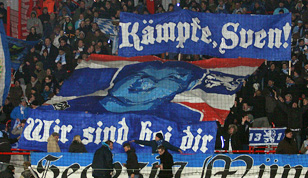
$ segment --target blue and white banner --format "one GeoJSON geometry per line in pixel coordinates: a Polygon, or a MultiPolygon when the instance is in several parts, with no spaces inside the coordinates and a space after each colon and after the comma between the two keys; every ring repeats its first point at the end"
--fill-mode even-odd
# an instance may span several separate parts
{"type": "MultiPolygon", "coordinates": [[[[134,140],[153,140],[156,132],[162,132],[166,140],[177,147],[181,148],[186,153],[213,153],[215,144],[217,121],[223,122],[234,102],[236,92],[241,88],[242,82],[262,64],[264,60],[252,59],[212,59],[190,63],[179,61],[166,61],[157,57],[149,56],[144,56],[132,58],[125,58],[116,56],[100,55],[91,55],[88,61],[83,61],[75,70],[72,76],[64,82],[59,94],[47,102],[50,105],[43,106],[31,111],[23,134],[20,140],[20,148],[46,151],[47,139],[53,131],[60,133],[60,147],[63,151],[67,151],[72,140],[75,135],[80,135],[82,140],[89,152],[93,152],[100,146],[102,141],[110,140],[115,141],[115,150],[119,151],[125,141],[134,140]]],[[[150,148],[136,146],[138,152],[150,152],[150,148]]]]}
{"type": "Polygon", "coordinates": [[[12,68],[16,70],[18,70],[19,67],[32,47],[39,43],[39,41],[26,41],[11,37],[7,36],[9,48],[11,58],[12,68]]]}
{"type": "Polygon", "coordinates": [[[285,134],[284,132],[286,128],[250,128],[249,132],[249,146],[253,146],[268,145],[278,145],[279,142],[283,140],[285,134]]]}
{"type": "Polygon", "coordinates": [[[2,20],[0,20],[0,106],[3,105],[6,98],[8,94],[10,86],[11,78],[11,64],[9,51],[8,44],[7,36],[6,36],[2,20]]]}
{"type": "Polygon", "coordinates": [[[285,61],[290,60],[291,52],[291,14],[271,15],[249,15],[227,14],[200,13],[187,10],[183,10],[168,13],[149,15],[141,15],[121,12],[120,17],[119,46],[119,56],[137,56],[159,54],[166,52],[189,54],[196,54],[227,58],[247,57],[254,58],[259,58],[274,61],[285,61]]]}
{"type": "MultiPolygon", "coordinates": [[[[295,177],[293,178],[307,177],[308,159],[308,155],[288,155],[266,154],[253,154],[249,155],[245,154],[201,154],[187,155],[173,154],[174,164],[172,170],[174,178],[241,178],[256,178],[295,177]]],[[[91,153],[75,154],[71,153],[52,153],[48,154],[44,153],[35,153],[31,153],[31,163],[38,175],[57,178],[59,177],[82,178],[92,178],[92,172],[93,170],[91,166],[93,158],[93,154],[91,153]]],[[[158,154],[137,154],[141,174],[146,178],[155,178],[157,174],[160,170],[154,167],[161,163],[157,158],[158,154]]],[[[127,178],[126,168],[121,164],[126,162],[128,156],[124,153],[119,153],[112,151],[113,153],[114,168],[113,175],[114,178],[127,178]]]]}

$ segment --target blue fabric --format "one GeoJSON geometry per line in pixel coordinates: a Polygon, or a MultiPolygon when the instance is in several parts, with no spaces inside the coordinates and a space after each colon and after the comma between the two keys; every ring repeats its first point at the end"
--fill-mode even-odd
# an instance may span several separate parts
{"type": "Polygon", "coordinates": [[[36,45],[40,41],[26,41],[11,37],[7,36],[9,46],[10,50],[11,59],[12,63],[12,68],[16,70],[18,70],[19,67],[32,47],[36,45]],[[16,47],[18,48],[13,48],[16,47]]]}
{"type": "Polygon", "coordinates": [[[285,128],[250,128],[250,132],[249,143],[250,146],[267,145],[278,145],[279,142],[283,140],[285,133],[284,134],[285,128]]]}
{"type": "Polygon", "coordinates": [[[2,49],[0,49],[1,53],[1,55],[2,53],[4,58],[1,57],[0,66],[0,77],[5,80],[0,80],[0,85],[3,86],[3,90],[4,91],[0,92],[3,95],[1,96],[1,101],[0,105],[4,105],[5,100],[9,92],[10,85],[11,79],[11,63],[8,45],[8,42],[7,37],[5,33],[4,26],[2,20],[0,20],[0,26],[1,42],[2,46],[1,44],[2,49]],[[4,77],[1,76],[5,75],[4,76],[4,77]],[[5,69],[5,73],[4,71],[5,69]]]}
{"type": "Polygon", "coordinates": [[[174,12],[150,15],[141,15],[122,12],[120,16],[119,45],[119,56],[127,56],[125,57],[158,54],[166,52],[175,53],[209,55],[218,57],[229,58],[245,57],[258,58],[274,61],[286,61],[290,60],[291,50],[291,14],[269,15],[249,15],[227,14],[200,13],[187,10],[181,10],[174,12]],[[160,27],[165,25],[175,26],[173,28],[169,28],[168,32],[160,27]],[[281,32],[281,35],[271,35],[274,31],[281,32]],[[251,32],[251,39],[247,40],[248,37],[251,32]],[[262,37],[257,41],[256,36],[262,37]],[[275,40],[280,36],[280,40],[275,40]],[[246,41],[249,44],[245,45],[246,41]],[[258,35],[263,32],[261,36],[258,35]],[[174,33],[170,32],[174,30],[174,33]]]}

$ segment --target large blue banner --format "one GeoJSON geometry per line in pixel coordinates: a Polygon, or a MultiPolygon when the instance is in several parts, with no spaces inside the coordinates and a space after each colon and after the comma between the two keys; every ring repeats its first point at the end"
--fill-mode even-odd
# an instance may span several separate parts
{"type": "Polygon", "coordinates": [[[270,145],[278,145],[280,141],[282,141],[284,137],[285,133],[284,132],[286,128],[250,128],[249,132],[249,145],[251,146],[270,145]]]}
{"type": "Polygon", "coordinates": [[[119,56],[138,56],[156,54],[167,52],[187,54],[192,54],[209,55],[218,57],[229,58],[245,57],[258,58],[274,61],[283,61],[290,60],[291,52],[291,14],[271,15],[249,15],[227,14],[200,13],[187,10],[183,10],[168,13],[149,15],[139,15],[131,13],[120,13],[120,20],[119,43],[119,56]]]}
{"type": "MultiPolygon", "coordinates": [[[[189,155],[173,154],[174,164],[172,170],[174,178],[240,178],[256,178],[295,177],[293,178],[307,177],[308,172],[307,171],[308,164],[307,163],[308,155],[288,155],[266,154],[253,154],[249,155],[245,154],[199,154],[189,155]]],[[[61,153],[53,153],[49,154],[43,153],[31,153],[31,163],[36,169],[39,174],[46,174],[50,177],[88,178],[92,177],[92,170],[91,166],[93,158],[93,154],[89,153],[83,154],[61,153]]],[[[148,154],[137,154],[141,174],[147,178],[154,178],[155,176],[160,170],[154,167],[160,163],[160,161],[157,157],[157,154],[152,155],[148,154]]],[[[126,163],[127,157],[126,153],[117,153],[113,151],[114,168],[113,177],[123,178],[127,178],[126,168],[124,167],[122,163],[126,163]]]]}

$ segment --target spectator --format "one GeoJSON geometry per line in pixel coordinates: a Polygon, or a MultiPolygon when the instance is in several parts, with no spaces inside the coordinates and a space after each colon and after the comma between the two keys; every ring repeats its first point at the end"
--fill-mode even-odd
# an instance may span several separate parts
{"type": "Polygon", "coordinates": [[[27,30],[30,31],[31,27],[35,27],[36,28],[36,32],[41,35],[43,34],[43,26],[41,20],[38,19],[37,16],[36,12],[34,10],[31,14],[30,20],[29,18],[27,21],[27,30]]]}
{"type": "Polygon", "coordinates": [[[228,13],[226,9],[225,4],[223,0],[219,0],[218,3],[218,5],[215,11],[217,13],[223,13],[227,14],[228,13]]]}
{"type": "Polygon", "coordinates": [[[285,136],[283,140],[279,143],[277,148],[276,151],[277,154],[298,154],[298,151],[295,140],[292,138],[293,134],[291,130],[290,129],[286,129],[285,132],[285,136]]]}
{"type": "Polygon", "coordinates": [[[18,135],[19,137],[22,133],[24,129],[26,123],[26,119],[24,119],[20,121],[20,124],[13,128],[14,129],[10,132],[14,135],[18,135]]]}
{"type": "Polygon", "coordinates": [[[36,88],[35,89],[39,94],[42,90],[42,86],[40,82],[37,78],[37,75],[36,74],[32,74],[31,77],[31,79],[30,84],[29,82],[26,86],[26,90],[25,91],[27,98],[31,93],[32,88],[36,88]]]}
{"type": "Polygon", "coordinates": [[[47,101],[50,100],[53,95],[53,93],[50,89],[49,85],[45,85],[44,88],[43,92],[41,94],[44,100],[45,103],[47,101]]]}
{"type": "Polygon", "coordinates": [[[55,132],[53,132],[50,136],[47,141],[47,152],[61,152],[60,148],[58,144],[59,138],[59,133],[55,132]]]}
{"type": "Polygon", "coordinates": [[[126,144],[123,144],[124,151],[125,151],[127,155],[127,159],[126,163],[123,163],[122,165],[127,168],[128,177],[131,178],[139,178],[139,165],[137,156],[134,149],[133,149],[129,143],[124,143],[126,144]]]}
{"type": "Polygon", "coordinates": [[[36,32],[36,28],[34,26],[30,28],[30,32],[26,39],[26,41],[37,41],[41,39],[41,35],[36,32]]]}
{"type": "Polygon", "coordinates": [[[284,7],[284,2],[282,1],[279,2],[279,7],[278,7],[274,10],[273,15],[275,15],[279,14],[280,10],[281,10],[285,13],[289,13],[289,10],[288,9],[284,7]]]}
{"type": "Polygon", "coordinates": [[[9,97],[7,97],[3,106],[0,107],[0,112],[1,114],[0,119],[1,117],[0,122],[1,123],[5,123],[3,124],[7,123],[7,121],[11,120],[10,115],[12,111],[14,108],[14,107],[9,97]]]}
{"type": "Polygon", "coordinates": [[[34,178],[39,177],[37,173],[35,172],[34,171],[35,175],[35,176],[33,175],[29,168],[30,166],[31,168],[31,163],[29,161],[25,161],[23,164],[24,170],[21,174],[20,178],[34,178]]]}
{"type": "Polygon", "coordinates": [[[238,128],[239,128],[239,134],[242,146],[243,145],[243,150],[248,150],[249,148],[249,128],[252,127],[253,119],[252,121],[251,115],[245,114],[242,116],[241,123],[238,128]]]}
{"type": "Polygon", "coordinates": [[[15,173],[15,167],[12,165],[8,165],[6,169],[4,171],[0,172],[0,177],[3,178],[15,178],[14,173],[15,175],[14,171],[15,173]]]}
{"type": "Polygon", "coordinates": [[[45,38],[44,44],[41,49],[40,54],[41,55],[42,55],[44,50],[47,49],[48,53],[48,55],[47,56],[51,58],[49,59],[55,60],[58,55],[58,50],[52,43],[51,45],[51,40],[48,36],[47,38],[45,38]]]}
{"type": "MultiPolygon", "coordinates": [[[[0,133],[0,144],[1,144],[0,148],[0,152],[11,152],[11,146],[9,141],[7,137],[6,138],[1,130],[0,133]]],[[[0,172],[6,170],[7,166],[10,162],[11,158],[11,155],[7,155],[1,154],[0,157],[0,172]]]]}
{"type": "Polygon", "coordinates": [[[300,152],[302,154],[308,154],[308,137],[303,143],[301,147],[300,152]]]}
{"type": "Polygon", "coordinates": [[[67,71],[66,71],[61,63],[62,62],[58,62],[56,65],[56,68],[54,72],[54,76],[56,80],[56,82],[60,83],[60,81],[62,81],[67,78],[67,71]]]}
{"type": "Polygon", "coordinates": [[[79,8],[77,8],[74,14],[73,20],[76,22],[79,18],[80,16],[81,13],[82,15],[83,13],[84,17],[87,17],[85,16],[86,13],[85,2],[84,1],[80,1],[79,8]]]}
{"type": "Polygon", "coordinates": [[[158,157],[160,160],[160,165],[156,165],[157,168],[160,168],[159,175],[158,173],[158,178],[172,178],[173,176],[172,169],[173,163],[174,165],[173,156],[165,149],[166,148],[162,145],[158,147],[158,151],[159,155],[158,157]]]}
{"type": "Polygon", "coordinates": [[[23,95],[23,91],[20,85],[20,81],[19,80],[15,80],[14,85],[10,87],[9,93],[10,95],[10,100],[14,107],[18,106],[20,103],[20,101],[23,95]]]}
{"type": "Polygon", "coordinates": [[[81,140],[80,135],[75,135],[71,144],[69,148],[69,152],[76,153],[86,153],[87,151],[84,145],[81,140]]]}
{"type": "Polygon", "coordinates": [[[260,5],[258,1],[254,3],[254,8],[253,8],[251,13],[253,14],[257,14],[264,15],[266,14],[265,9],[261,6],[260,5]]]}
{"type": "Polygon", "coordinates": [[[7,22],[7,11],[4,7],[4,3],[2,2],[0,2],[0,19],[4,21],[3,22],[5,25],[7,22]]]}
{"type": "Polygon", "coordinates": [[[227,150],[231,152],[234,150],[241,150],[242,148],[241,142],[240,141],[238,133],[237,135],[237,130],[238,130],[237,126],[233,124],[230,124],[228,128],[228,132],[225,134],[224,139],[224,145],[223,149],[226,150],[227,150]]]}
{"type": "Polygon", "coordinates": [[[112,154],[111,150],[113,149],[113,142],[109,140],[105,142],[102,142],[102,146],[95,152],[92,163],[92,170],[93,168],[92,176],[95,178],[103,178],[101,177],[107,178],[111,178],[112,173],[113,169],[113,161],[112,154]],[[103,160],[105,161],[102,161],[103,160]]]}
{"type": "Polygon", "coordinates": [[[37,77],[38,81],[41,83],[42,83],[46,76],[46,71],[44,70],[43,63],[39,61],[39,62],[36,63],[36,68],[34,72],[37,77]]]}
{"type": "Polygon", "coordinates": [[[21,120],[27,119],[29,116],[29,108],[27,106],[26,100],[23,98],[22,98],[19,106],[15,107],[11,113],[11,115],[10,115],[12,119],[11,123],[11,127],[14,128],[21,123],[21,120]]]}
{"type": "Polygon", "coordinates": [[[182,153],[182,151],[181,149],[176,147],[172,145],[168,142],[164,140],[163,135],[161,133],[157,133],[155,137],[155,140],[149,141],[136,140],[132,140],[132,142],[136,142],[135,143],[147,146],[150,146],[152,149],[152,153],[157,153],[158,151],[158,147],[161,145],[163,145],[165,149],[174,151],[182,153]]]}

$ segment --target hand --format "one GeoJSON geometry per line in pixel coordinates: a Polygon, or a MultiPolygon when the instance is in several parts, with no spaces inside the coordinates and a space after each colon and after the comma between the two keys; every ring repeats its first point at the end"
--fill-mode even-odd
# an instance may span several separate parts
{"type": "Polygon", "coordinates": [[[241,96],[239,99],[240,104],[241,102],[242,104],[243,99],[241,96]]]}
{"type": "Polygon", "coordinates": [[[122,163],[123,166],[126,167],[126,163],[122,163]]]}
{"type": "Polygon", "coordinates": [[[308,100],[306,99],[303,100],[303,105],[307,105],[308,104],[308,100]]]}
{"type": "Polygon", "coordinates": [[[131,141],[128,142],[130,143],[135,142],[135,140],[131,140],[131,141]]]}
{"type": "Polygon", "coordinates": [[[183,153],[181,149],[177,150],[181,153],[179,154],[183,154],[183,153]]]}
{"type": "Polygon", "coordinates": [[[280,101],[280,102],[284,102],[284,100],[281,96],[278,98],[280,101]]]}
{"type": "Polygon", "coordinates": [[[17,117],[16,121],[20,122],[20,119],[18,118],[17,117]]]}

